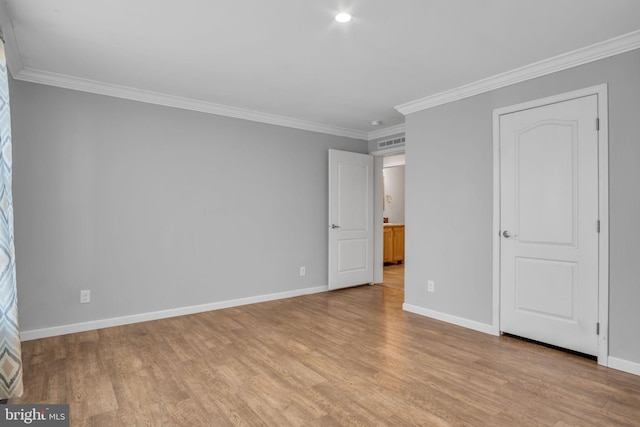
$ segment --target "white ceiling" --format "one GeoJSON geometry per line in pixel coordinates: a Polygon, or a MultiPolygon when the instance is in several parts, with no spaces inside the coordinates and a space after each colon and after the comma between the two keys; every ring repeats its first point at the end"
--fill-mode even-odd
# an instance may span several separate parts
{"type": "Polygon", "coordinates": [[[178,106],[240,117],[274,118],[293,127],[307,123],[311,129],[364,137],[379,128],[371,126],[371,120],[382,120],[384,128],[402,124],[405,118],[393,107],[437,94],[549,58],[640,30],[640,0],[219,0],[0,0],[1,21],[7,40],[11,72],[15,78],[127,97],[161,103],[163,98],[178,106]],[[345,9],[355,17],[350,24],[335,23],[332,16],[345,9]]]}

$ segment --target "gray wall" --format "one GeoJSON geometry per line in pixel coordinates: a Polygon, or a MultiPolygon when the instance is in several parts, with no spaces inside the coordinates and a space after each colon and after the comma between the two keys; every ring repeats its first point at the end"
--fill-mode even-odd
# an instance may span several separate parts
{"type": "Polygon", "coordinates": [[[604,83],[609,83],[610,279],[610,355],[640,364],[640,341],[637,330],[640,323],[640,193],[637,188],[640,180],[640,49],[627,53],[409,115],[406,119],[407,157],[406,180],[406,221],[411,230],[406,239],[405,303],[487,324],[492,322],[492,113],[493,109],[604,83]],[[427,279],[436,280],[436,293],[426,293],[427,279]]]}
{"type": "Polygon", "coordinates": [[[393,223],[404,224],[405,222],[405,168],[404,164],[399,166],[389,167],[383,169],[384,177],[384,188],[385,196],[387,195],[391,196],[391,202],[388,204],[385,200],[383,215],[389,218],[389,222],[393,223]]]}
{"type": "Polygon", "coordinates": [[[368,142],[129,101],[17,81],[11,81],[13,135],[15,224],[20,320],[22,331],[328,285],[327,284],[327,149],[332,148],[366,153],[368,142]],[[79,305],[79,290],[91,289],[92,303],[79,305]],[[306,277],[298,276],[301,265],[306,266],[306,277]]]}

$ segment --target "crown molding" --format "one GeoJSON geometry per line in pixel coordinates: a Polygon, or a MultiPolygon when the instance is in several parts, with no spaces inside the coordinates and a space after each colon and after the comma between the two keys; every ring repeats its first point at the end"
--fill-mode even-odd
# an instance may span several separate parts
{"type": "Polygon", "coordinates": [[[377,130],[368,133],[368,140],[370,141],[375,139],[382,138],[398,134],[405,132],[405,124],[403,123],[397,125],[377,130]]]}
{"type": "Polygon", "coordinates": [[[404,115],[413,113],[504,87],[595,61],[640,48],[640,29],[611,39],[537,62],[459,87],[396,106],[395,109],[404,115]]]}
{"type": "Polygon", "coordinates": [[[35,83],[131,100],[158,105],[241,119],[326,134],[365,140],[368,136],[368,132],[317,123],[256,111],[161,93],[149,91],[87,79],[79,78],[67,75],[48,72],[29,68],[23,68],[14,74],[14,79],[35,83]]]}
{"type": "Polygon", "coordinates": [[[0,26],[2,30],[6,47],[5,52],[7,59],[7,65],[12,76],[15,78],[16,72],[23,69],[24,67],[21,54],[16,40],[13,26],[10,17],[6,3],[4,0],[0,0],[0,26]]]}

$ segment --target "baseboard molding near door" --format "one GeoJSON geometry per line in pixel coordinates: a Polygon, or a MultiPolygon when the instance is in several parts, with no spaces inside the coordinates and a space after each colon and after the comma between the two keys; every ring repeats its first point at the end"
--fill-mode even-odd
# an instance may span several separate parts
{"type": "Polygon", "coordinates": [[[80,332],[155,320],[180,316],[227,308],[294,297],[298,296],[329,291],[327,286],[315,287],[243,298],[164,310],[125,316],[57,326],[39,329],[21,331],[20,334],[21,341],[26,341],[80,332]]]}
{"type": "MultiPolygon", "coordinates": [[[[403,303],[403,310],[409,312],[417,314],[463,327],[492,335],[499,335],[493,326],[463,318],[405,303],[403,303]]],[[[610,368],[640,376],[640,363],[632,362],[627,360],[609,356],[606,365],[610,368]]]]}
{"type": "Polygon", "coordinates": [[[422,315],[428,317],[470,329],[492,335],[496,335],[495,328],[491,325],[463,318],[440,312],[409,304],[405,303],[403,305],[403,310],[409,312],[422,315]]]}
{"type": "Polygon", "coordinates": [[[626,372],[632,374],[640,376],[640,363],[633,362],[618,358],[610,356],[608,358],[608,367],[618,370],[626,372]]]}

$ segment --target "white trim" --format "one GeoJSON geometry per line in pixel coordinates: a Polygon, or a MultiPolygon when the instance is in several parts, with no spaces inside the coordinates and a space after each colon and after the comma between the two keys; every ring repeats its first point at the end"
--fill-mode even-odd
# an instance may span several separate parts
{"type": "Polygon", "coordinates": [[[599,163],[599,214],[600,224],[599,247],[599,295],[598,320],[600,324],[600,330],[598,350],[598,363],[605,366],[609,366],[609,346],[608,342],[609,326],[609,258],[610,254],[609,249],[609,162],[608,158],[609,146],[608,138],[609,134],[608,126],[609,122],[608,115],[608,84],[590,88],[598,94],[599,133],[598,137],[599,151],[598,155],[599,163]]]}
{"type": "Polygon", "coordinates": [[[230,106],[139,89],[61,74],[54,73],[28,68],[23,68],[14,74],[14,78],[19,80],[86,92],[170,107],[241,119],[286,127],[364,140],[368,138],[368,132],[328,125],[230,106]]]}
{"type": "Polygon", "coordinates": [[[396,106],[396,110],[405,115],[413,113],[494,90],[500,88],[581,65],[629,51],[640,48],[640,29],[605,41],[546,59],[509,71],[465,85],[416,100],[396,106]]]}
{"type": "Polygon", "coordinates": [[[500,156],[499,119],[502,115],[596,94],[598,98],[598,115],[600,119],[600,130],[598,135],[599,149],[598,164],[599,172],[599,206],[600,232],[598,249],[599,253],[599,270],[598,321],[600,325],[600,334],[598,338],[598,364],[608,366],[610,362],[608,355],[609,311],[609,220],[608,211],[609,207],[608,186],[609,167],[608,160],[608,95],[607,84],[595,86],[493,110],[493,151],[494,167],[493,180],[493,287],[493,308],[492,312],[493,322],[492,328],[495,334],[500,332],[500,221],[500,156]]]}
{"type": "Polygon", "coordinates": [[[640,363],[633,362],[618,358],[609,356],[611,357],[608,358],[609,362],[608,367],[611,368],[622,371],[632,374],[636,375],[640,375],[640,363]]]}
{"type": "Polygon", "coordinates": [[[500,237],[501,222],[500,212],[501,208],[500,203],[500,155],[499,132],[499,115],[494,109],[493,116],[493,202],[492,262],[492,329],[494,334],[500,334],[500,276],[501,266],[500,262],[501,258],[500,246],[501,242],[500,237]]]}
{"type": "Polygon", "coordinates": [[[383,177],[384,158],[380,156],[374,156],[374,200],[373,211],[374,219],[374,255],[373,262],[374,274],[373,283],[383,283],[384,275],[384,248],[383,241],[384,243],[383,199],[383,177]]]}
{"type": "Polygon", "coordinates": [[[46,328],[23,331],[20,332],[21,341],[25,341],[68,334],[124,325],[148,321],[168,318],[215,310],[275,300],[328,291],[328,286],[320,286],[316,287],[250,297],[198,305],[138,314],[126,316],[58,326],[46,328]]]}
{"type": "Polygon", "coordinates": [[[401,154],[405,153],[405,144],[400,144],[402,145],[393,146],[391,147],[372,151],[368,154],[372,155],[377,156],[385,156],[395,154],[401,154]]]}
{"type": "Polygon", "coordinates": [[[405,133],[405,124],[403,123],[398,125],[397,125],[377,130],[368,133],[368,140],[371,141],[375,139],[382,138],[398,134],[405,133]]]}
{"type": "Polygon", "coordinates": [[[421,315],[441,321],[488,334],[493,335],[498,335],[494,333],[492,325],[482,323],[467,319],[436,311],[413,305],[405,303],[403,303],[402,310],[421,315]]]}

